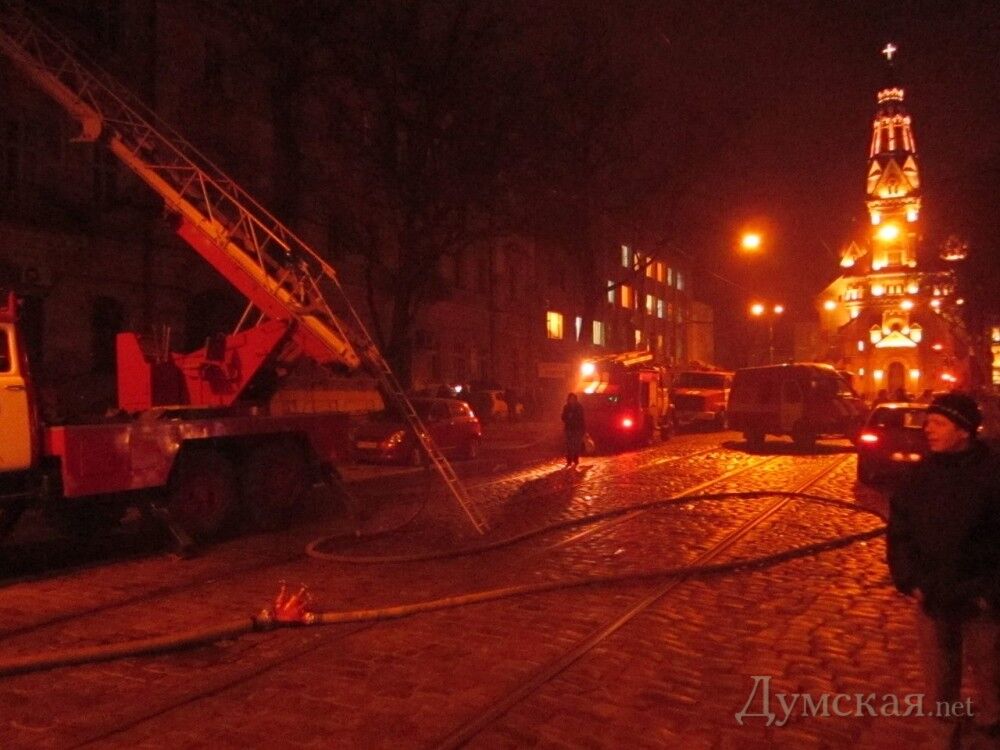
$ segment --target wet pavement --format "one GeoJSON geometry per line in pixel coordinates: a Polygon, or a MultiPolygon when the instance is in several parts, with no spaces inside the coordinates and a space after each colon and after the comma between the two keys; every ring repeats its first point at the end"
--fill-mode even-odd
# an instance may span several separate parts
{"type": "MultiPolygon", "coordinates": [[[[854,482],[854,456],[846,443],[821,443],[816,452],[801,455],[779,441],[752,455],[735,433],[692,433],[631,453],[586,458],[580,471],[563,470],[549,431],[504,434],[513,454],[469,474],[468,487],[491,523],[490,540],[502,539],[603,513],[624,512],[595,525],[563,526],[490,551],[414,562],[351,563],[350,555],[402,557],[481,543],[432,477],[421,471],[355,477],[351,487],[365,504],[365,539],[354,539],[352,522],[330,506],[283,532],[242,536],[212,545],[190,560],[175,560],[156,552],[0,587],[0,629],[4,657],[113,642],[207,626],[257,612],[273,598],[279,580],[309,583],[318,610],[348,611],[397,605],[528,584],[555,585],[601,576],[617,581],[559,588],[394,619],[256,633],[180,652],[128,658],[0,679],[0,748],[136,747],[581,748],[945,747],[949,725],[913,713],[913,695],[922,692],[910,604],[890,587],[881,537],[758,567],[760,557],[880,528],[884,497],[854,482]],[[315,559],[303,553],[308,543],[328,534],[341,535],[318,548],[341,559],[315,559]],[[725,566],[705,575],[669,575],[662,572],[707,564],[725,566]],[[833,505],[774,493],[798,490],[844,502],[833,505]],[[704,492],[762,492],[753,498],[699,499],[704,492]]],[[[990,747],[985,736],[967,729],[960,747],[990,747]]]]}

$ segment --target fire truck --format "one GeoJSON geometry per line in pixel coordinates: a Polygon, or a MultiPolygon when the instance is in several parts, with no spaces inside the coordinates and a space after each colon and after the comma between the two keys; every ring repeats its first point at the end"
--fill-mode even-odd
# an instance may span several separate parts
{"type": "Polygon", "coordinates": [[[648,444],[658,438],[667,439],[674,431],[673,411],[668,397],[666,368],[652,364],[653,356],[650,351],[632,351],[593,358],[582,362],[578,387],[579,397],[584,409],[587,431],[598,448],[604,450],[648,444]]]}
{"type": "Polygon", "coordinates": [[[0,1],[0,51],[27,79],[47,94],[80,124],[79,140],[98,141],[162,198],[180,237],[248,300],[244,316],[233,332],[212,337],[201,350],[182,355],[153,345],[132,332],[117,336],[118,406],[111,417],[80,424],[44,424],[18,319],[18,299],[8,291],[0,300],[0,533],[10,530],[26,507],[39,506],[78,531],[118,520],[128,506],[144,507],[166,521],[179,541],[212,536],[238,512],[265,529],[282,523],[294,509],[310,481],[331,476],[331,467],[349,451],[348,415],[333,413],[275,413],[267,397],[276,378],[303,357],[325,366],[374,375],[382,395],[395,403],[474,528],[481,532],[485,525],[447,461],[433,441],[349,301],[334,269],[233,181],[108,75],[83,64],[71,41],[19,3],[0,1]]]}
{"type": "Polygon", "coordinates": [[[712,370],[687,370],[676,374],[670,387],[670,399],[676,410],[676,420],[679,427],[686,427],[697,423],[710,425],[719,430],[727,429],[727,403],[733,375],[731,372],[712,370]]]}

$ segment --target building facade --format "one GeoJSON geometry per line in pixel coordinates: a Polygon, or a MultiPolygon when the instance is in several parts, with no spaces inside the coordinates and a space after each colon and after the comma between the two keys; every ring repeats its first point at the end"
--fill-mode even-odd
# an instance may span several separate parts
{"type": "Polygon", "coordinates": [[[841,251],[841,275],[822,292],[818,299],[821,357],[853,373],[856,390],[873,397],[880,393],[913,395],[968,385],[969,376],[969,343],[958,314],[963,301],[957,293],[955,275],[946,265],[960,257],[946,251],[939,256],[928,252],[922,241],[922,181],[912,120],[904,104],[905,90],[897,83],[893,60],[894,46],[886,45],[887,81],[876,95],[876,108],[865,183],[865,198],[871,227],[864,237],[855,238],[841,251]]]}
{"type": "MultiPolygon", "coordinates": [[[[79,400],[113,402],[116,333],[127,329],[154,336],[157,348],[192,349],[239,319],[243,303],[224,281],[171,231],[159,198],[130,174],[98,143],[74,143],[74,122],[0,58],[0,139],[0,285],[17,288],[25,298],[23,312],[40,378],[79,400]]],[[[442,383],[487,382],[544,400],[563,397],[582,356],[595,352],[650,348],[663,364],[710,360],[711,310],[698,312],[698,336],[688,330],[692,307],[690,272],[678,262],[622,244],[610,233],[597,267],[608,288],[596,306],[586,296],[594,290],[565,251],[527,236],[506,234],[481,240],[439,258],[439,288],[414,314],[411,353],[411,383],[416,388],[442,383]],[[584,325],[584,309],[593,309],[584,325]]],[[[337,133],[305,90],[296,104],[303,111],[296,147],[306,165],[293,202],[280,188],[284,131],[275,119],[267,56],[256,38],[209,3],[144,0],[128,3],[101,0],[93,3],[66,3],[51,21],[85,47],[102,51],[101,65],[129,85],[141,99],[266,205],[282,198],[281,217],[321,255],[334,264],[353,304],[369,322],[386,311],[387,293],[357,254],[340,248],[329,205],[339,199],[327,191],[323,171],[343,171],[330,141],[337,133]]],[[[393,257],[384,258],[384,268],[393,271],[393,257]]]]}

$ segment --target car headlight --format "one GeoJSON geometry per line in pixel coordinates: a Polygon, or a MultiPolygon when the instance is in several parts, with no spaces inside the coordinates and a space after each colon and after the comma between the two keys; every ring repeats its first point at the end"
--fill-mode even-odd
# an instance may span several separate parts
{"type": "Polygon", "coordinates": [[[390,448],[398,446],[405,438],[406,434],[404,430],[398,430],[392,434],[383,441],[383,446],[386,448],[390,448]]]}

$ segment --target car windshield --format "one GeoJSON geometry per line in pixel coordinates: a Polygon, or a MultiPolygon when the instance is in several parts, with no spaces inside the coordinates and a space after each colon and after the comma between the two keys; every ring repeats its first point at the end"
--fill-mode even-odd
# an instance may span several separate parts
{"type": "Polygon", "coordinates": [[[697,372],[681,372],[674,383],[674,387],[685,388],[720,389],[725,388],[726,379],[724,374],[719,373],[697,372]]]}
{"type": "Polygon", "coordinates": [[[926,409],[918,408],[897,408],[880,407],[873,412],[869,420],[869,425],[874,427],[895,428],[922,429],[927,413],[926,409]]]}
{"type": "Polygon", "coordinates": [[[815,392],[827,396],[847,397],[853,395],[847,383],[840,377],[834,374],[827,374],[815,375],[811,381],[811,386],[815,392]]]}

